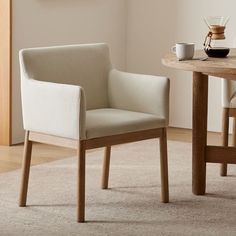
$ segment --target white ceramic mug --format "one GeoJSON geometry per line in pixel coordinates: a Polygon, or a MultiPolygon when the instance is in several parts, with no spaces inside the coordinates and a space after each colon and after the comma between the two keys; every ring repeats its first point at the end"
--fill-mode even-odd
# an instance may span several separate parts
{"type": "Polygon", "coordinates": [[[195,44],[193,43],[176,43],[176,45],[172,47],[172,52],[176,54],[177,58],[180,60],[189,60],[193,58],[194,54],[194,48],[195,44]]]}

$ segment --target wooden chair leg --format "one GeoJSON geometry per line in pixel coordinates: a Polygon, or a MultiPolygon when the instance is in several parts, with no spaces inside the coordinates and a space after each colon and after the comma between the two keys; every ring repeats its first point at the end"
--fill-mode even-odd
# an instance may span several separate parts
{"type": "Polygon", "coordinates": [[[234,117],[233,120],[233,125],[232,140],[232,146],[236,147],[236,117],[234,117]]]}
{"type": "Polygon", "coordinates": [[[111,146],[106,146],[108,147],[105,147],[104,159],[103,162],[102,179],[101,188],[103,189],[107,189],[108,187],[109,176],[110,160],[111,150],[111,146]]]}
{"type": "Polygon", "coordinates": [[[80,222],[84,222],[85,214],[85,163],[86,165],[85,155],[86,151],[85,146],[85,141],[80,141],[78,145],[78,189],[77,210],[77,221],[80,222]]]}
{"type": "Polygon", "coordinates": [[[29,141],[29,131],[26,131],[25,136],[24,150],[23,154],[22,173],[22,179],[20,191],[19,204],[20,207],[25,207],[26,205],[27,195],[29,176],[31,159],[32,147],[32,141],[29,141]]]}
{"type": "Polygon", "coordinates": [[[236,147],[236,117],[234,117],[233,120],[233,124],[232,139],[232,146],[235,147],[236,147]]]}
{"type": "Polygon", "coordinates": [[[162,134],[162,135],[160,138],[160,162],[161,180],[162,203],[168,203],[169,201],[169,192],[168,175],[168,165],[167,148],[167,141],[166,132],[166,128],[164,128],[162,134]]]}
{"type": "MultiPolygon", "coordinates": [[[[229,108],[223,108],[222,119],[222,146],[228,146],[228,138],[229,122],[229,108]]],[[[223,163],[222,165],[221,163],[221,167],[220,174],[222,176],[226,176],[227,174],[227,164],[223,163]]]]}

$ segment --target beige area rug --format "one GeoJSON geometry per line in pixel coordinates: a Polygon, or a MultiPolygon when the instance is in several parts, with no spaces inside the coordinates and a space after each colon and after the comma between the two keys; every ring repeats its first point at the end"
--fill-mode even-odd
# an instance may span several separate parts
{"type": "Polygon", "coordinates": [[[207,165],[207,196],[194,196],[191,192],[191,144],[169,141],[169,161],[170,203],[164,204],[160,202],[159,154],[158,143],[155,139],[142,142],[117,146],[112,149],[110,184],[110,190],[100,190],[101,166],[103,153],[101,149],[87,154],[86,217],[87,223],[81,224],[76,223],[76,157],[32,167],[31,171],[28,200],[28,207],[22,208],[17,207],[20,177],[20,171],[5,173],[0,175],[0,235],[28,235],[32,236],[39,235],[128,235],[198,235],[236,235],[236,166],[231,166],[229,171],[230,176],[225,178],[219,177],[219,165],[211,164],[207,165]]]}

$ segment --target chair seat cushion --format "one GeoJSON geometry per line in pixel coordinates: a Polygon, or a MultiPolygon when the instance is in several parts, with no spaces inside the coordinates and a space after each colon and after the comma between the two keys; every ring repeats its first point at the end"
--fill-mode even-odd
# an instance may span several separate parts
{"type": "Polygon", "coordinates": [[[157,117],[157,116],[150,114],[130,111],[117,109],[105,108],[107,109],[100,109],[88,110],[86,113],[86,138],[89,139],[94,138],[114,135],[144,130],[158,128],[166,127],[166,123],[165,119],[157,117]]]}

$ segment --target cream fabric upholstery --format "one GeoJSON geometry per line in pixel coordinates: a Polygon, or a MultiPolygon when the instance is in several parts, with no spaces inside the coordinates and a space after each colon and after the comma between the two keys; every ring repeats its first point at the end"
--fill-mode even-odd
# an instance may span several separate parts
{"type": "Polygon", "coordinates": [[[20,51],[21,85],[24,129],[67,138],[78,139],[85,139],[141,130],[164,127],[168,126],[169,94],[169,79],[164,77],[132,74],[118,71],[112,68],[109,57],[109,50],[106,44],[102,43],[100,44],[92,44],[61,46],[44,48],[24,49],[20,51]]]}
{"type": "Polygon", "coordinates": [[[145,113],[116,109],[106,108],[108,109],[96,109],[87,111],[86,118],[86,136],[88,139],[93,138],[105,136],[111,136],[109,135],[119,134],[136,131],[151,129],[164,127],[166,126],[166,122],[164,118],[160,118],[154,115],[145,113]]]}
{"type": "Polygon", "coordinates": [[[62,137],[79,138],[85,138],[85,98],[83,89],[79,86],[61,84],[45,82],[29,79],[24,79],[21,81],[22,93],[22,105],[24,129],[53,135],[62,137]]]}
{"type": "Polygon", "coordinates": [[[146,75],[134,74],[123,72],[118,71],[114,69],[110,71],[108,87],[109,89],[109,96],[110,106],[113,108],[122,109],[153,114],[163,118],[166,120],[168,126],[169,108],[169,81],[165,77],[146,75]]]}
{"type": "Polygon", "coordinates": [[[45,81],[63,84],[80,85],[84,90],[86,94],[86,103],[87,109],[103,108],[108,107],[108,95],[107,86],[109,72],[111,68],[111,63],[110,63],[108,46],[105,44],[92,44],[88,45],[76,45],[56,47],[29,49],[21,51],[21,54],[24,59],[25,72],[27,72],[27,76],[36,80],[45,81]]]}

